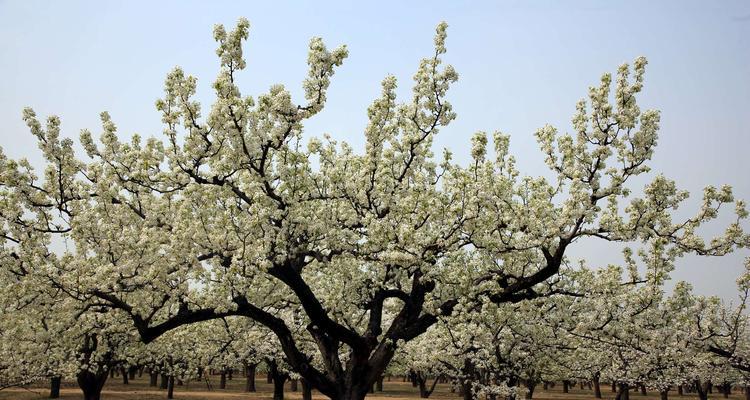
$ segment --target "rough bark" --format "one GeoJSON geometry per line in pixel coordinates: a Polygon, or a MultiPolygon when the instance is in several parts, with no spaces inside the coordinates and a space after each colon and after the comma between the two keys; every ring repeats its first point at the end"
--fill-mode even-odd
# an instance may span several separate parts
{"type": "Polygon", "coordinates": [[[149,385],[151,387],[156,387],[158,383],[158,378],[159,374],[157,372],[151,371],[149,373],[150,378],[149,385]]]}
{"type": "Polygon", "coordinates": [[[225,369],[222,369],[221,373],[220,374],[220,383],[219,388],[222,389],[226,389],[227,373],[225,369]]]}

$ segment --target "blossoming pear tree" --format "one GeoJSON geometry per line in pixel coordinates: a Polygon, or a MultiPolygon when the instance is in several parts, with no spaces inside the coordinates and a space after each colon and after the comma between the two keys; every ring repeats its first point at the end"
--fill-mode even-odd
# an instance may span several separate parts
{"type": "Polygon", "coordinates": [[[167,75],[164,97],[156,102],[164,123],[165,139],[120,138],[109,113],[103,113],[99,145],[88,130],[81,133],[81,143],[89,159],[77,159],[70,139],[60,139],[59,119],[50,117],[45,128],[30,108],[23,114],[48,163],[42,178],[37,178],[28,163],[3,159],[1,211],[4,222],[31,232],[59,235],[72,242],[63,262],[24,260],[22,239],[12,230],[3,230],[2,268],[22,272],[25,279],[46,283],[78,300],[85,313],[108,313],[129,319],[143,341],[149,343],[179,327],[230,317],[250,318],[274,333],[289,369],[333,400],[362,399],[384,372],[399,347],[421,335],[442,317],[469,315],[486,302],[499,305],[563,293],[561,271],[568,249],[583,240],[650,243],[672,260],[688,252],[718,257],[750,242],[739,221],[748,216],[742,201],[736,201],[737,221],[730,224],[723,235],[706,242],[695,231],[701,224],[717,217],[720,206],[734,202],[731,187],[707,188],[696,216],[675,222],[671,214],[689,195],[664,176],[656,175],[640,197],[627,201],[630,178],[647,173],[657,139],[659,112],[641,109],[636,99],[643,86],[646,59],[619,68],[614,80],[609,73],[576,105],[572,134],[561,134],[549,125],[535,133],[553,178],[522,176],[509,152],[509,136],[495,132],[491,141],[481,131],[472,138],[471,162],[466,167],[453,162],[447,149],[439,159],[433,153],[433,138],[457,116],[445,96],[458,75],[444,60],[447,24],[437,25],[434,53],[419,63],[410,99],[398,102],[395,76],[383,79],[381,96],[370,105],[363,152],[327,137],[302,140],[304,122],[323,110],[332,77],[349,53],[344,46],[331,50],[318,37],[310,41],[307,76],[302,85],[305,101],[298,105],[284,86],[276,85],[257,97],[243,95],[235,76],[246,67],[241,43],[248,37],[249,23],[242,18],[233,31],[214,28],[221,71],[213,84],[216,100],[205,115],[194,97],[198,81],[178,67],[167,75]]]}

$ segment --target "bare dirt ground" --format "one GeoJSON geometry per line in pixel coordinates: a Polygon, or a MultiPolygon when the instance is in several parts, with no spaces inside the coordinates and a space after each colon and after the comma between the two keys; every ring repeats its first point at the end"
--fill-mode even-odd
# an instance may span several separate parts
{"type": "MultiPolygon", "coordinates": [[[[216,400],[220,399],[237,400],[259,400],[272,399],[272,385],[267,384],[264,376],[259,375],[256,380],[257,393],[244,393],[244,377],[236,377],[232,380],[227,381],[227,389],[218,390],[219,376],[211,376],[211,383],[215,389],[208,391],[205,381],[186,382],[181,386],[175,386],[174,398],[189,400],[216,400]]],[[[109,378],[102,394],[102,400],[166,400],[166,390],[159,390],[148,386],[148,376],[145,374],[130,381],[129,385],[123,385],[121,377],[109,378]]],[[[394,378],[390,381],[384,382],[384,391],[368,395],[369,400],[419,400],[419,391],[409,383],[402,382],[400,378],[394,378]]],[[[0,400],[32,400],[48,398],[49,391],[45,383],[41,382],[27,387],[0,390],[0,400]]],[[[562,393],[561,385],[546,391],[537,388],[533,399],[544,400],[594,400],[593,393],[587,389],[574,388],[568,393],[562,393]]],[[[74,381],[66,381],[62,383],[61,400],[77,400],[82,398],[81,393],[74,381]]],[[[430,399],[443,400],[460,398],[457,393],[451,393],[449,384],[439,384],[430,399]]],[[[658,393],[651,392],[645,397],[635,392],[630,395],[632,400],[659,400],[658,393]]],[[[292,392],[288,382],[285,393],[286,400],[301,400],[301,391],[292,392]]],[[[670,391],[670,399],[688,400],[697,399],[692,393],[680,397],[670,391]]],[[[602,386],[603,398],[612,400],[614,396],[607,386],[602,386]]],[[[744,400],[744,395],[738,390],[729,397],[732,400],[744,400]]],[[[313,391],[313,398],[322,400],[328,398],[313,391]]],[[[723,399],[722,395],[715,392],[710,398],[715,399],[723,399]]]]}

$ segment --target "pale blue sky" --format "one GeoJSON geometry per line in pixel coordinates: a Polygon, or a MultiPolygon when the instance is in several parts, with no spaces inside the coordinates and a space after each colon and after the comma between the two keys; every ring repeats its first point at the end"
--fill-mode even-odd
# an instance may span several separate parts
{"type": "MultiPolygon", "coordinates": [[[[246,94],[258,94],[274,83],[284,83],[300,98],[299,86],[306,72],[306,50],[309,37],[321,35],[330,47],[347,43],[351,55],[333,78],[326,110],[307,125],[307,135],[327,133],[361,147],[368,105],[379,93],[379,82],[388,73],[398,76],[402,93],[407,95],[419,59],[431,52],[434,27],[441,19],[449,22],[448,53],[445,59],[457,68],[461,78],[449,95],[459,118],[436,139],[436,146],[451,148],[459,161],[467,158],[470,135],[477,130],[502,130],[512,135],[512,149],[523,172],[536,175],[545,171],[532,133],[547,122],[567,131],[575,103],[604,72],[614,72],[618,65],[644,54],[649,60],[641,107],[662,110],[661,140],[652,165],[693,193],[692,211],[704,184],[732,184],[739,196],[750,200],[749,160],[750,92],[750,1],[626,1],[381,2],[358,5],[351,2],[159,2],[49,2],[0,0],[0,144],[10,156],[39,160],[35,144],[19,117],[23,106],[33,106],[40,115],[57,114],[62,118],[64,133],[75,138],[82,127],[99,132],[98,113],[104,110],[110,111],[122,134],[161,135],[160,117],[153,104],[161,95],[163,78],[175,64],[199,78],[199,96],[207,108],[218,65],[211,33],[214,23],[232,25],[242,15],[251,21],[250,39],[245,48],[249,67],[241,74],[240,84],[246,94]]],[[[672,276],[693,282],[698,292],[732,298],[743,254],[716,260],[687,258],[672,276]]],[[[595,262],[614,262],[621,258],[609,247],[585,245],[578,248],[575,256],[586,256],[595,262]]]]}

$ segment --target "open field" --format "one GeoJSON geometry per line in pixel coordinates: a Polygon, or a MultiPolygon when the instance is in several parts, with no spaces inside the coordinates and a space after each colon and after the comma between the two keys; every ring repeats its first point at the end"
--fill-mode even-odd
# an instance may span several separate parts
{"type": "MultiPolygon", "coordinates": [[[[208,392],[205,381],[186,382],[183,386],[175,386],[174,399],[197,400],[234,399],[239,400],[272,399],[272,385],[267,383],[264,376],[259,375],[256,380],[257,393],[244,393],[244,378],[240,377],[227,381],[227,390],[214,389],[208,392]]],[[[120,377],[109,379],[102,393],[102,400],[159,400],[166,399],[166,390],[160,390],[148,386],[148,376],[145,374],[130,381],[130,385],[123,385],[120,377]]],[[[400,378],[394,378],[389,382],[384,382],[384,391],[368,395],[368,399],[378,400],[419,399],[419,391],[407,382],[402,382],[400,378]]],[[[540,388],[535,391],[534,399],[545,400],[587,400],[594,399],[592,391],[586,389],[572,388],[569,393],[562,393],[562,386],[558,385],[546,391],[540,388]]],[[[48,398],[48,388],[42,382],[27,387],[0,390],[0,400],[31,400],[48,398]]],[[[63,381],[60,399],[71,400],[81,399],[81,393],[74,381],[63,381]]],[[[459,399],[458,393],[450,393],[450,385],[440,383],[429,399],[459,399]]],[[[659,400],[658,392],[650,392],[646,397],[634,391],[631,394],[631,400],[659,400]]],[[[302,399],[301,389],[292,393],[288,382],[285,393],[285,398],[293,400],[302,399]]],[[[697,399],[696,395],[687,393],[683,396],[670,392],[670,399],[697,399]]],[[[604,399],[613,399],[614,395],[607,385],[602,385],[604,399]]],[[[744,394],[738,388],[729,398],[735,400],[745,400],[744,394]]],[[[214,387],[218,387],[218,376],[212,376],[211,382],[214,387]]],[[[722,399],[722,395],[715,391],[709,398],[722,399]]],[[[313,391],[313,399],[325,399],[327,398],[313,391]]]]}

